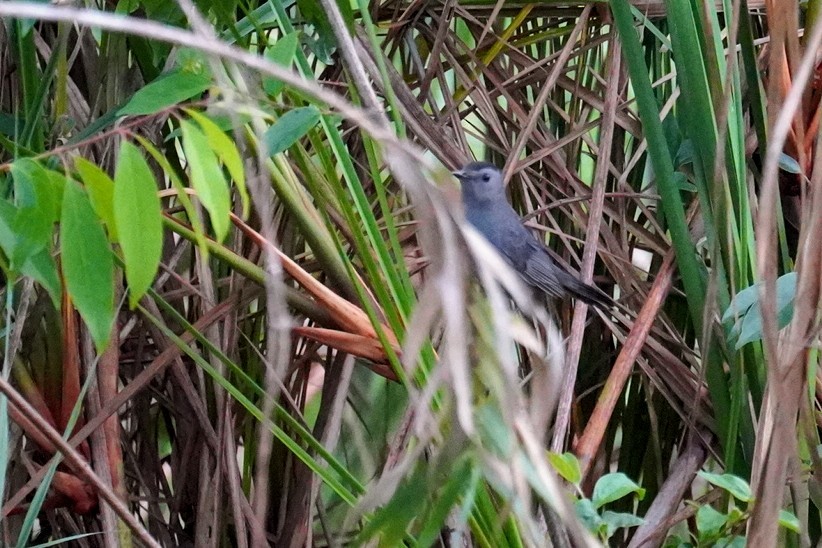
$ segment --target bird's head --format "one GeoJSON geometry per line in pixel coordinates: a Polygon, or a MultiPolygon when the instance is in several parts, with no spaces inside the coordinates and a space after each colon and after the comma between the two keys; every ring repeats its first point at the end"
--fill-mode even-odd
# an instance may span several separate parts
{"type": "Polygon", "coordinates": [[[495,202],[501,198],[505,201],[505,194],[502,174],[496,166],[487,162],[471,162],[461,169],[452,173],[461,183],[463,202],[467,204],[475,204],[495,202]]]}

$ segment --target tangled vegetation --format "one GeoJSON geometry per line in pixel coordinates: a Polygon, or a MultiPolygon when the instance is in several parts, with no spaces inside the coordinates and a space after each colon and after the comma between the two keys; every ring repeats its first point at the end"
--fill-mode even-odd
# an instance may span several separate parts
{"type": "Polygon", "coordinates": [[[0,2],[0,255],[4,362],[0,384],[0,545],[28,547],[68,541],[79,546],[452,545],[812,546],[822,539],[818,306],[822,281],[822,169],[816,167],[821,97],[819,2],[776,1],[424,2],[397,0],[204,0],[93,2],[66,4],[0,2]],[[475,158],[503,167],[512,204],[560,262],[618,302],[609,312],[566,300],[547,307],[530,295],[513,272],[463,220],[457,184],[448,172],[475,158]]]}

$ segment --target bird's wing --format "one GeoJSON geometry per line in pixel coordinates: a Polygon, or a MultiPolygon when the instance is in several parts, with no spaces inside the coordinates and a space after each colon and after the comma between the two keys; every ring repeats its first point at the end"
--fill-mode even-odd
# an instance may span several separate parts
{"type": "Polygon", "coordinates": [[[537,287],[553,297],[561,297],[568,294],[589,304],[596,305],[604,309],[612,308],[614,304],[613,300],[595,287],[584,283],[571,274],[553,260],[546,249],[539,242],[534,241],[531,252],[525,263],[522,275],[528,283],[537,287]]]}
{"type": "Polygon", "coordinates": [[[529,245],[530,251],[522,269],[521,274],[528,283],[539,288],[553,297],[562,297],[565,292],[562,280],[569,275],[550,257],[547,251],[534,239],[529,245]]]}

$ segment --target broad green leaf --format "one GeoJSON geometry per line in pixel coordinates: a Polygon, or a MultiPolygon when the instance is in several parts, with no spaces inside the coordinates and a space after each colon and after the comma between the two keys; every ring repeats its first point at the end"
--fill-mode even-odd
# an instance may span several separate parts
{"type": "Polygon", "coordinates": [[[63,173],[52,170],[45,170],[50,184],[47,189],[49,196],[49,200],[52,204],[54,214],[55,222],[57,222],[61,214],[64,189],[69,180],[65,174],[63,173]]]}
{"type": "Polygon", "coordinates": [[[205,135],[211,148],[217,155],[227,170],[237,188],[242,202],[243,218],[248,218],[250,202],[246,184],[243,162],[236,145],[215,122],[197,111],[186,109],[187,113],[197,122],[205,135]]]}
{"type": "Polygon", "coordinates": [[[484,441],[487,447],[501,456],[511,455],[515,449],[516,445],[511,431],[500,413],[499,409],[489,404],[485,404],[480,408],[476,414],[476,421],[484,441]]]}
{"type": "Polygon", "coordinates": [[[716,510],[708,504],[703,504],[698,509],[696,517],[697,528],[699,532],[700,538],[704,538],[716,535],[724,528],[728,518],[726,515],[716,510]]]}
{"type": "Polygon", "coordinates": [[[118,111],[118,115],[143,115],[156,113],[168,107],[202,94],[211,84],[210,76],[199,74],[184,70],[177,70],[172,72],[162,75],[139,90],[134,94],[129,102],[118,111]]]}
{"type": "Polygon", "coordinates": [[[699,475],[704,478],[708,482],[729,492],[737,499],[743,502],[750,502],[753,497],[748,483],[743,479],[731,474],[716,474],[700,470],[699,475]]]}
{"type": "Polygon", "coordinates": [[[222,241],[228,233],[230,221],[230,196],[226,182],[216,156],[209,145],[205,135],[191,122],[182,119],[181,126],[183,137],[183,147],[190,170],[192,184],[201,202],[209,213],[212,225],[218,240],[222,241]]]}
{"type": "MultiPolygon", "coordinates": [[[[738,337],[734,349],[738,349],[750,342],[761,340],[763,336],[761,310],[758,302],[745,316],[742,321],[730,334],[730,338],[738,337]]],[[[780,330],[789,324],[793,314],[793,300],[782,303],[777,296],[777,325],[780,330]]]]}
{"type": "Polygon", "coordinates": [[[27,258],[19,270],[22,275],[30,277],[46,289],[56,309],[60,309],[62,287],[61,287],[56,264],[50,250],[44,249],[39,252],[27,258]]]}
{"type": "Polygon", "coordinates": [[[548,457],[551,464],[558,474],[567,481],[576,485],[581,481],[581,472],[579,462],[575,455],[569,452],[561,454],[549,452],[548,457]]]}
{"type": "Polygon", "coordinates": [[[13,204],[6,200],[0,199],[0,245],[7,257],[13,257],[17,244],[17,236],[15,230],[15,223],[17,218],[18,210],[13,204]]]}
{"type": "MultiPolygon", "coordinates": [[[[722,322],[725,323],[737,316],[742,316],[755,304],[759,302],[759,286],[754,284],[738,292],[733,298],[731,303],[722,316],[722,322]]],[[[781,298],[783,303],[788,300],[792,300],[795,292],[796,282],[797,276],[796,272],[790,272],[779,277],[776,283],[778,305],[781,298]]]]}
{"type": "Polygon", "coordinates": [[[619,499],[634,492],[640,500],[644,497],[645,489],[641,488],[623,473],[618,472],[604,475],[596,483],[592,497],[592,501],[595,507],[599,508],[608,503],[619,499]]]}
{"type": "Polygon", "coordinates": [[[724,539],[716,544],[717,548],[745,548],[748,546],[746,537],[739,535],[735,535],[729,539],[724,539]]]}
{"type": "Polygon", "coordinates": [[[163,239],[160,200],[157,194],[156,182],[150,169],[137,147],[123,140],[115,173],[114,201],[114,218],[125,265],[125,273],[129,288],[129,303],[133,309],[154,280],[161,256],[163,239]]]}
{"type": "MultiPolygon", "coordinates": [[[[47,290],[56,308],[60,308],[61,287],[56,265],[49,249],[43,249],[28,257],[19,268],[19,273],[32,278],[47,290]]],[[[0,247],[8,257],[13,255],[17,240],[14,224],[18,217],[18,210],[9,202],[5,200],[0,200],[0,247]]]]}
{"type": "Polygon", "coordinates": [[[204,231],[200,217],[197,213],[187,191],[188,189],[182,180],[163,153],[152,143],[139,135],[134,137],[140,144],[151,156],[166,173],[174,188],[177,192],[177,198],[184,209],[190,223],[194,231],[196,243],[199,246],[204,259],[208,259],[208,245],[205,238],[204,231]]]}
{"type": "Polygon", "coordinates": [[[274,123],[265,133],[263,137],[264,145],[267,155],[272,156],[286,150],[309,131],[320,120],[320,114],[317,108],[313,106],[308,106],[290,110],[274,123]]]}
{"type": "Polygon", "coordinates": [[[784,509],[780,511],[778,520],[780,525],[796,533],[801,533],[802,526],[799,520],[796,515],[784,509]]]}
{"type": "Polygon", "coordinates": [[[662,548],[694,548],[694,544],[690,540],[690,536],[686,535],[677,535],[668,533],[670,534],[665,538],[664,544],[662,544],[662,548]]]}
{"type": "Polygon", "coordinates": [[[62,194],[63,175],[46,169],[33,160],[25,158],[15,161],[11,166],[11,172],[14,179],[15,200],[19,209],[30,208],[38,208],[42,210],[44,217],[56,222],[60,215],[60,202],[62,194]]]}
{"type": "Polygon", "coordinates": [[[727,515],[728,519],[728,523],[733,526],[738,524],[742,522],[746,517],[746,513],[741,509],[736,506],[732,506],[728,511],[727,515]]]}
{"type": "MultiPolygon", "coordinates": [[[[294,58],[299,41],[299,35],[297,31],[286,34],[265,50],[265,57],[269,60],[274,62],[282,66],[290,68],[294,58]]],[[[263,77],[263,87],[266,93],[272,96],[278,95],[284,86],[283,82],[270,77],[263,77]]]]}
{"type": "Polygon", "coordinates": [[[787,172],[794,174],[800,174],[802,171],[801,167],[797,161],[792,157],[784,153],[780,154],[778,162],[779,168],[787,172]]]}
{"type": "Polygon", "coordinates": [[[114,182],[100,167],[78,156],[75,160],[75,167],[81,178],[89,195],[90,201],[94,210],[105,224],[112,242],[117,242],[116,228],[114,220],[113,200],[114,194],[114,182]]]}
{"type": "Polygon", "coordinates": [[[577,516],[586,527],[590,531],[599,535],[602,531],[604,527],[604,523],[597,511],[593,503],[590,499],[582,499],[576,501],[574,505],[577,516]]]}
{"type": "MultiPolygon", "coordinates": [[[[756,284],[742,290],[736,295],[723,315],[722,321],[727,324],[736,319],[729,332],[729,339],[736,339],[735,348],[739,349],[747,343],[762,339],[762,319],[759,301],[759,286],[756,284]]],[[[793,315],[793,306],[796,288],[797,276],[796,272],[790,272],[778,278],[776,282],[776,300],[778,327],[783,328],[789,323],[793,315]]]]}
{"type": "Polygon", "coordinates": [[[66,185],[61,218],[61,247],[62,267],[67,290],[81,316],[86,324],[98,350],[102,351],[108,343],[115,315],[113,278],[114,266],[110,247],[101,224],[93,209],[87,196],[78,184],[71,182],[66,185]]]}
{"type": "Polygon", "coordinates": [[[621,513],[609,511],[604,511],[601,516],[602,521],[606,524],[606,538],[612,537],[617,530],[621,528],[627,528],[636,527],[641,525],[645,522],[642,518],[629,513],[621,513]]]}
{"type": "Polygon", "coordinates": [[[752,285],[739,291],[733,298],[729,306],[724,313],[721,320],[724,324],[738,316],[741,317],[748,313],[749,309],[758,301],[758,285],[752,285]]]}
{"type": "Polygon", "coordinates": [[[52,244],[54,223],[58,220],[63,190],[64,178],[61,174],[49,171],[30,159],[22,159],[11,164],[11,171],[14,181],[15,201],[17,205],[16,216],[12,226],[15,237],[15,246],[10,256],[12,269],[17,269],[30,257],[45,249],[50,249],[52,244]]]}

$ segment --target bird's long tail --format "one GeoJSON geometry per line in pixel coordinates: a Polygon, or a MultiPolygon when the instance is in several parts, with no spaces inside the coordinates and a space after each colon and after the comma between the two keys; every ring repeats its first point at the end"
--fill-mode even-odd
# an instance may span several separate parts
{"type": "Polygon", "coordinates": [[[588,304],[596,306],[603,310],[607,310],[614,307],[615,303],[611,298],[595,287],[584,283],[569,274],[563,273],[567,275],[562,276],[561,282],[566,291],[574,297],[579,299],[588,304]]]}

